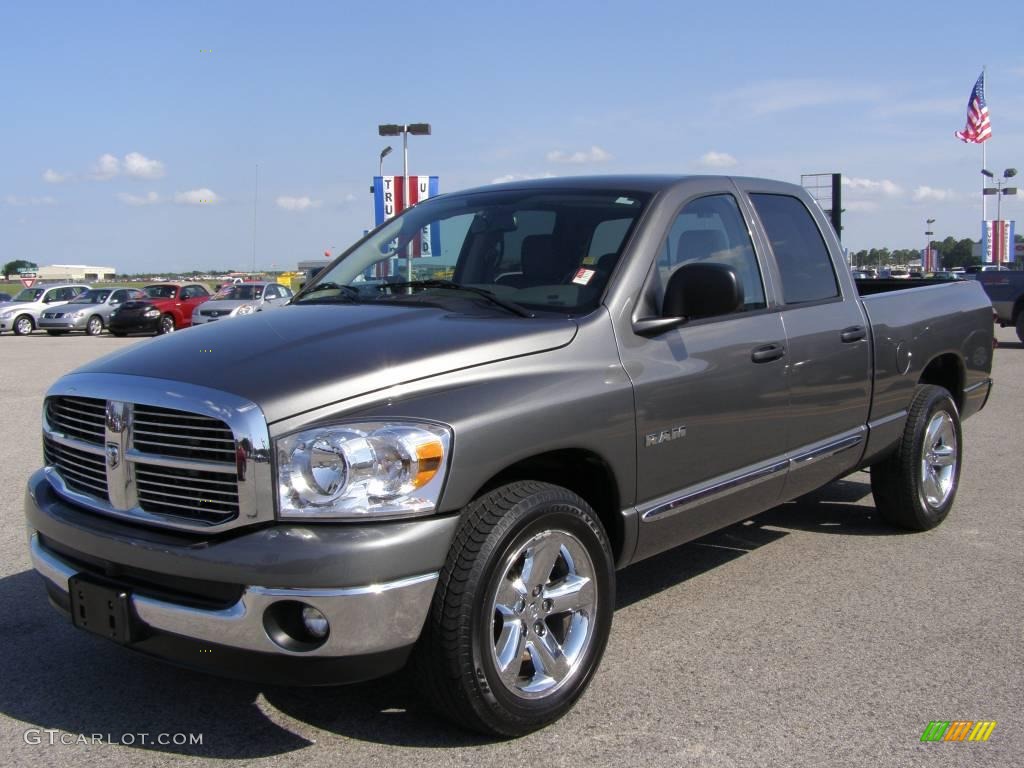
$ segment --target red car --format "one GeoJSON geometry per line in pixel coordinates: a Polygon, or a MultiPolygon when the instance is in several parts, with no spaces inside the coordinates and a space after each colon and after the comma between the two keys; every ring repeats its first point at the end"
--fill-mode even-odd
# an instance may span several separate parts
{"type": "Polygon", "coordinates": [[[192,313],[198,305],[208,300],[211,296],[207,288],[199,284],[183,284],[164,283],[147,286],[142,290],[149,296],[148,300],[127,302],[112,314],[108,326],[111,333],[117,337],[134,332],[154,332],[162,334],[189,327],[192,323],[192,313]]]}

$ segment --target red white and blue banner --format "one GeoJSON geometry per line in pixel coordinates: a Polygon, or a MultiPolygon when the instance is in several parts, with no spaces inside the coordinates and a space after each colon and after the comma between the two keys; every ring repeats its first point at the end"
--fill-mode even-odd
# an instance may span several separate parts
{"type": "Polygon", "coordinates": [[[982,259],[985,264],[993,264],[1000,265],[1014,260],[1014,234],[1015,222],[1006,220],[988,220],[983,222],[982,235],[982,259]]]}
{"type": "MultiPolygon", "coordinates": [[[[379,226],[406,208],[404,197],[405,190],[402,176],[376,176],[373,185],[375,200],[375,225],[379,226]]],[[[439,177],[435,176],[409,176],[409,193],[410,205],[414,205],[439,194],[439,177]]],[[[425,258],[438,255],[440,250],[440,235],[437,226],[428,226],[414,240],[412,246],[412,254],[414,258],[425,258]]]]}

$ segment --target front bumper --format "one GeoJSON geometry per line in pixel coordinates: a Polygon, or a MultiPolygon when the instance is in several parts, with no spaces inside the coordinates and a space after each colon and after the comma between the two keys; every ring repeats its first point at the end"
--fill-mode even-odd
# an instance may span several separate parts
{"type": "Polygon", "coordinates": [[[142,332],[155,332],[159,330],[160,315],[153,318],[146,318],[141,316],[129,318],[123,318],[113,315],[108,322],[108,327],[111,331],[127,333],[142,332]]]}
{"type": "Polygon", "coordinates": [[[150,655],[219,674],[292,684],[330,684],[371,678],[400,668],[421,631],[458,519],[453,517],[371,525],[277,525],[201,541],[193,536],[150,530],[80,510],[59,498],[40,471],[31,478],[25,502],[33,566],[44,579],[51,602],[66,614],[70,612],[68,579],[81,573],[129,590],[130,611],[141,632],[127,646],[150,655]],[[322,646],[299,650],[281,643],[267,609],[281,602],[298,602],[318,608],[329,621],[331,631],[322,646]]]}
{"type": "Polygon", "coordinates": [[[77,319],[64,317],[60,318],[48,318],[42,317],[38,322],[38,328],[46,330],[62,330],[67,331],[80,330],[84,330],[88,321],[87,315],[77,319]]]}

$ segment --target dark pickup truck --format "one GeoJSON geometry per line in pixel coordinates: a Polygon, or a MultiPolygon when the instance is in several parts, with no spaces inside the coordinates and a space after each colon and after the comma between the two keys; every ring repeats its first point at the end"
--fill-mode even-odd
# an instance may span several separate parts
{"type": "Polygon", "coordinates": [[[487,733],[515,736],[550,723],[570,709],[598,669],[612,625],[617,570],[868,467],[878,511],[891,524],[919,531],[939,525],[953,506],[963,458],[962,421],[982,409],[990,393],[993,333],[990,303],[976,282],[853,280],[826,218],[804,191],[795,185],[749,178],[636,176],[527,181],[431,198],[366,235],[280,310],[199,327],[124,349],[61,378],[46,394],[42,431],[44,466],[30,478],[25,502],[32,560],[54,605],[79,627],[143,653],[217,673],[291,684],[324,684],[373,678],[412,664],[425,697],[454,722],[487,733]]]}
{"type": "Polygon", "coordinates": [[[990,299],[1000,327],[1014,327],[1019,340],[1024,344],[1024,271],[982,271],[977,274],[976,279],[990,299]]]}

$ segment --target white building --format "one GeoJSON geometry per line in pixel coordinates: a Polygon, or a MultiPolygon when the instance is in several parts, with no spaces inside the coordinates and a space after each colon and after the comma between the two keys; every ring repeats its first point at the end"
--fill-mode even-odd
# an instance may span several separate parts
{"type": "Polygon", "coordinates": [[[49,282],[56,281],[65,281],[72,282],[113,280],[117,270],[113,267],[82,265],[52,265],[50,266],[43,266],[38,269],[37,275],[40,280],[49,282]]]}

